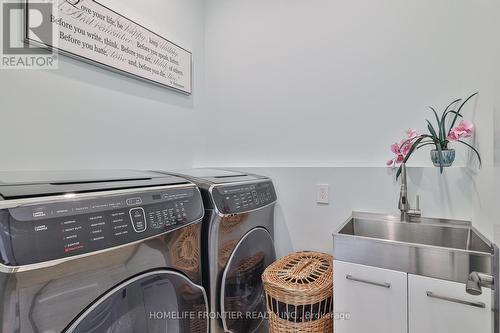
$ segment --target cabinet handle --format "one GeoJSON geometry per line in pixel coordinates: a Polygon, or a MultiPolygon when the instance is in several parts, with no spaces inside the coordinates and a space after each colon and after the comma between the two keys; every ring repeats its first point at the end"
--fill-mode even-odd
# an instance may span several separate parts
{"type": "Polygon", "coordinates": [[[391,284],[386,282],[376,282],[358,278],[356,278],[350,275],[346,275],[346,279],[349,280],[362,283],[368,284],[372,285],[386,288],[390,288],[391,286],[391,284]]]}
{"type": "Polygon", "coordinates": [[[455,303],[457,303],[474,307],[482,308],[486,307],[485,303],[481,302],[472,302],[454,298],[449,297],[445,296],[437,295],[430,291],[427,291],[426,293],[428,297],[434,298],[455,303]]]}

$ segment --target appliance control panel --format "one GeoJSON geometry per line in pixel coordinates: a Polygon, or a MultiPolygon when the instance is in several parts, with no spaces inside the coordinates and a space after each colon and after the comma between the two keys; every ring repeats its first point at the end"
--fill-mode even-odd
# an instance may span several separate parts
{"type": "Polygon", "coordinates": [[[263,182],[248,183],[236,185],[229,185],[217,186],[213,188],[212,195],[218,210],[224,214],[236,214],[251,211],[273,203],[277,200],[275,189],[271,181],[265,181],[263,182]]]}
{"type": "Polygon", "coordinates": [[[123,195],[105,196],[93,199],[68,200],[45,204],[40,204],[10,209],[8,215],[11,243],[14,260],[13,265],[23,265],[58,259],[92,252],[114,247],[156,236],[190,223],[197,221],[203,217],[203,207],[200,192],[196,187],[184,187],[141,192],[131,195],[123,195]]]}

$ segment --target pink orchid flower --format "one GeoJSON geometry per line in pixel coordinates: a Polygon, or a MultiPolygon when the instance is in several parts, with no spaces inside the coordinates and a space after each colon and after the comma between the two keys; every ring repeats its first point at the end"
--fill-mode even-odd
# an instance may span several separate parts
{"type": "Polygon", "coordinates": [[[408,129],[406,132],[408,139],[412,139],[418,136],[419,135],[416,129],[408,129]]]}
{"type": "Polygon", "coordinates": [[[391,145],[391,151],[397,156],[386,163],[389,166],[393,165],[395,163],[401,163],[404,159],[405,156],[401,144],[397,143],[395,143],[391,145]]]}
{"type": "Polygon", "coordinates": [[[474,125],[470,122],[466,120],[462,120],[459,124],[459,125],[452,129],[449,134],[447,138],[450,142],[455,142],[463,138],[467,138],[472,136],[474,129],[474,125]]]}
{"type": "Polygon", "coordinates": [[[392,152],[397,155],[400,154],[401,148],[399,143],[395,143],[391,145],[391,148],[390,146],[392,152]]]}
{"type": "Polygon", "coordinates": [[[404,143],[401,148],[401,151],[404,156],[408,155],[409,152],[412,146],[412,145],[411,141],[408,141],[404,143]]]}
{"type": "Polygon", "coordinates": [[[412,140],[419,136],[417,130],[413,129],[408,129],[406,132],[407,138],[403,139],[400,143],[393,143],[390,148],[391,150],[396,156],[392,159],[386,162],[386,166],[392,166],[396,164],[401,164],[405,158],[408,154],[413,144],[412,140]]]}

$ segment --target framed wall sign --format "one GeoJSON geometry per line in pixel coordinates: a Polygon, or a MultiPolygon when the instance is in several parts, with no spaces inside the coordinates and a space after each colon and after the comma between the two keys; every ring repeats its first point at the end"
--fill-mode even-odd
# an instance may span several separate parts
{"type": "Polygon", "coordinates": [[[192,53],[94,0],[52,0],[52,11],[40,10],[39,0],[26,0],[25,36],[26,42],[52,49],[59,53],[71,56],[143,80],[187,94],[192,94],[192,53]]]}

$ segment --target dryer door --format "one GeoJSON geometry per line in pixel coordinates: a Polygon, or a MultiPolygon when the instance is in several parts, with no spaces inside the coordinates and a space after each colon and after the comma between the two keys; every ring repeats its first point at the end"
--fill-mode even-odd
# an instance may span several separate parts
{"type": "Polygon", "coordinates": [[[262,323],[265,317],[266,312],[264,291],[261,276],[267,266],[276,260],[275,248],[271,236],[267,230],[263,228],[255,228],[247,233],[238,243],[230,257],[222,277],[220,302],[223,326],[226,332],[241,333],[250,333],[256,331],[262,323]]]}
{"type": "Polygon", "coordinates": [[[177,272],[166,270],[157,270],[150,272],[144,273],[122,283],[105,294],[80,315],[64,332],[71,333],[186,333],[198,332],[203,333],[208,332],[207,301],[204,289],[193,283],[185,276],[177,272]]]}

